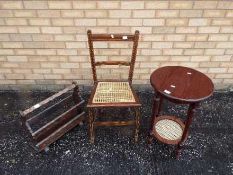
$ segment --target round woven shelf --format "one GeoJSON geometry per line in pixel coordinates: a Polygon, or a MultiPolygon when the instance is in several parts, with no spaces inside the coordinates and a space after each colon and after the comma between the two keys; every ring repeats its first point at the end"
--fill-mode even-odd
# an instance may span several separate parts
{"type": "Polygon", "coordinates": [[[167,144],[178,144],[180,141],[182,137],[185,126],[183,122],[178,118],[174,116],[160,116],[155,119],[155,120],[153,128],[153,135],[160,141],[167,144]]]}

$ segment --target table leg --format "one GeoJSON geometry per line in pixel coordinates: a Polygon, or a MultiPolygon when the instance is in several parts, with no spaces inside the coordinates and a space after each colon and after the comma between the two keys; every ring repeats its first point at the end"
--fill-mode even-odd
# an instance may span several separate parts
{"type": "Polygon", "coordinates": [[[181,140],[178,145],[177,148],[176,152],[176,156],[178,159],[181,149],[181,145],[187,137],[187,134],[190,126],[192,122],[192,119],[195,111],[195,107],[198,105],[195,103],[191,103],[189,106],[189,108],[187,114],[188,117],[186,121],[185,122],[185,126],[183,134],[181,140]]]}
{"type": "Polygon", "coordinates": [[[156,94],[153,99],[153,105],[152,109],[151,122],[149,137],[148,141],[149,145],[152,141],[153,139],[152,133],[155,119],[158,115],[160,111],[159,111],[160,109],[158,108],[161,108],[160,102],[163,102],[159,99],[162,98],[158,95],[160,94],[156,94]]]}
{"type": "Polygon", "coordinates": [[[140,108],[135,108],[135,113],[136,121],[135,119],[136,124],[135,133],[135,142],[138,142],[138,136],[140,124],[140,108]]]}

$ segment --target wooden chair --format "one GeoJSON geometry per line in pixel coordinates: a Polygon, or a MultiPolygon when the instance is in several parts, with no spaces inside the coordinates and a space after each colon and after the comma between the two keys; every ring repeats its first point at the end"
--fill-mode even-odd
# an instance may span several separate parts
{"type": "Polygon", "coordinates": [[[138,98],[136,94],[132,88],[132,81],[135,62],[136,58],[137,50],[139,35],[139,31],[135,31],[135,35],[121,34],[92,34],[91,30],[87,30],[89,49],[90,54],[93,77],[94,82],[94,86],[89,100],[87,105],[89,116],[89,126],[90,142],[94,143],[95,134],[94,133],[94,128],[98,126],[118,126],[135,125],[135,141],[137,142],[138,138],[140,110],[139,109],[141,105],[138,98]],[[97,41],[101,41],[105,42],[114,41],[120,41],[124,42],[129,41],[133,42],[131,61],[95,61],[95,57],[93,43],[97,41]],[[96,66],[100,66],[102,65],[118,65],[129,66],[129,73],[128,80],[107,80],[97,81],[96,66]],[[133,109],[135,116],[135,120],[123,121],[95,121],[97,112],[95,112],[104,108],[126,108],[133,109]]]}

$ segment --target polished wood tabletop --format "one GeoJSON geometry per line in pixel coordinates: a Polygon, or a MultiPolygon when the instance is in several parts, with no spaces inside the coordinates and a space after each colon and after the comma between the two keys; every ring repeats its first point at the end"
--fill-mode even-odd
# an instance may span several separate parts
{"type": "Polygon", "coordinates": [[[151,74],[150,81],[155,91],[159,92],[162,95],[168,98],[185,102],[198,102],[203,100],[209,97],[213,94],[214,88],[214,86],[210,78],[208,77],[204,74],[196,70],[190,68],[179,66],[165,66],[167,67],[162,67],[156,70],[151,74]]]}

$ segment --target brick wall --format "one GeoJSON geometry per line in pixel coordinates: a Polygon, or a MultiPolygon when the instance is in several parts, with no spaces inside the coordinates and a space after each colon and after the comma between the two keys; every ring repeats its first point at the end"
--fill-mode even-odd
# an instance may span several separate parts
{"type": "MultiPolygon", "coordinates": [[[[123,32],[130,33],[138,29],[141,33],[134,77],[134,83],[142,84],[147,83],[150,75],[153,70],[159,67],[167,65],[181,65],[191,67],[207,74],[217,84],[233,84],[233,1],[222,0],[216,1],[204,1],[192,0],[178,1],[174,0],[132,1],[71,1],[67,0],[59,1],[28,1],[0,1],[0,84],[10,85],[21,84],[66,84],[73,80],[78,80],[80,84],[89,84],[92,80],[86,34],[87,29],[92,29],[93,33],[114,33],[123,32]]],[[[124,60],[130,52],[130,44],[112,43],[96,43],[95,46],[104,50],[97,50],[98,59],[105,60],[103,59],[113,60],[117,58],[124,60]]],[[[109,69],[105,67],[99,71],[101,76],[123,78],[125,77],[126,70],[121,68],[109,69]]]]}

